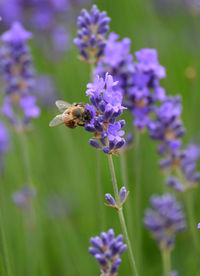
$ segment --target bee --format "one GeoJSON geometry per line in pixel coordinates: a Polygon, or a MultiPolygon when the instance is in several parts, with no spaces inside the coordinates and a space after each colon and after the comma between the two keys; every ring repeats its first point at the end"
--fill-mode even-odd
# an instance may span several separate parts
{"type": "Polygon", "coordinates": [[[70,104],[64,101],[60,100],[56,101],[56,103],[57,108],[63,113],[58,115],[50,122],[49,126],[51,127],[60,126],[58,125],[64,124],[68,127],[73,129],[79,126],[83,126],[87,123],[89,123],[92,118],[92,116],[89,110],[85,109],[85,104],[83,103],[76,103],[70,104]]]}

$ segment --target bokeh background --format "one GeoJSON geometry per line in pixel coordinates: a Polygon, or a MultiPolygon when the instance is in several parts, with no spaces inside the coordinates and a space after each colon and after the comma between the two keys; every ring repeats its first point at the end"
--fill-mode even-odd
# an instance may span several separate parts
{"type": "MultiPolygon", "coordinates": [[[[41,107],[41,117],[33,121],[32,131],[28,135],[27,140],[31,163],[31,172],[34,185],[37,190],[37,197],[33,199],[34,209],[34,214],[25,212],[15,205],[12,199],[12,194],[26,184],[25,174],[23,165],[20,145],[17,135],[10,129],[11,140],[10,151],[6,154],[5,168],[0,180],[0,200],[1,218],[0,225],[7,242],[7,249],[3,248],[0,239],[0,275],[19,276],[56,276],[99,275],[98,263],[88,254],[89,238],[109,228],[114,228],[117,234],[121,232],[117,214],[113,209],[103,206],[106,217],[106,226],[102,229],[99,212],[96,177],[95,150],[89,145],[88,141],[91,135],[80,128],[74,130],[68,129],[63,126],[52,129],[48,126],[49,122],[58,111],[54,108],[41,107]],[[8,260],[6,254],[9,258],[10,272],[5,272],[4,265],[8,260]],[[32,226],[32,218],[36,222],[32,226]]],[[[188,2],[167,0],[100,0],[95,2],[101,10],[106,10],[111,19],[110,30],[119,34],[121,38],[130,37],[132,41],[132,53],[142,48],[154,48],[158,50],[160,64],[166,67],[167,78],[162,81],[162,85],[170,95],[181,94],[183,98],[183,118],[187,131],[184,139],[185,143],[192,141],[200,142],[200,127],[199,123],[200,113],[200,38],[199,34],[200,20],[200,11],[198,3],[192,5],[192,0],[188,2]],[[188,66],[192,71],[195,77],[189,80],[187,76],[188,66]]],[[[86,85],[89,81],[89,67],[77,59],[78,52],[72,42],[70,49],[58,59],[51,59],[46,55],[48,51],[48,40],[44,43],[43,48],[38,47],[36,33],[31,45],[36,71],[43,74],[48,74],[53,78],[58,94],[58,98],[71,102],[80,101],[84,102],[88,100],[85,95],[86,85]]],[[[157,165],[156,143],[149,139],[147,133],[143,133],[141,140],[140,150],[141,170],[142,211],[149,205],[149,197],[155,193],[162,193],[164,189],[164,179],[157,165]]],[[[181,276],[196,275],[193,271],[194,254],[189,234],[185,232],[177,237],[175,250],[172,255],[172,267],[178,270],[181,276]]],[[[159,250],[147,231],[142,227],[143,244],[142,249],[142,275],[155,276],[162,275],[162,266],[159,250]]],[[[102,152],[101,162],[103,193],[112,192],[112,184],[106,156],[102,152]]],[[[126,154],[127,162],[131,201],[134,202],[134,155],[135,151],[134,147],[126,154]]],[[[119,275],[131,275],[128,260],[128,254],[124,253],[119,275]]],[[[198,187],[195,196],[195,206],[196,222],[200,221],[200,191],[198,187]]],[[[123,185],[120,166],[120,157],[114,157],[119,186],[123,185]]],[[[126,111],[124,117],[127,121],[126,132],[132,131],[132,118],[126,111]]],[[[76,17],[71,17],[70,28],[73,38],[76,32],[76,17]]],[[[6,28],[1,21],[1,31],[6,28]]],[[[38,82],[38,91],[43,83],[38,82]]],[[[77,15],[81,8],[77,7],[77,15]]],[[[102,196],[102,206],[105,200],[102,196]]],[[[142,225],[143,214],[140,222],[142,225]]]]}

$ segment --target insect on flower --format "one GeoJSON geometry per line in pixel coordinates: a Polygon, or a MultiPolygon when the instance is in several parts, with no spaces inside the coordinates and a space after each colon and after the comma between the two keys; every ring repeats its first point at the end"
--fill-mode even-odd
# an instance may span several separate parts
{"type": "Polygon", "coordinates": [[[85,126],[86,123],[89,123],[92,118],[92,116],[89,110],[85,109],[85,104],[83,103],[76,103],[70,104],[64,101],[60,100],[56,101],[56,103],[57,108],[63,113],[58,115],[50,122],[49,126],[51,127],[60,126],[58,125],[64,124],[68,127],[71,128],[75,128],[79,126],[85,126]]]}

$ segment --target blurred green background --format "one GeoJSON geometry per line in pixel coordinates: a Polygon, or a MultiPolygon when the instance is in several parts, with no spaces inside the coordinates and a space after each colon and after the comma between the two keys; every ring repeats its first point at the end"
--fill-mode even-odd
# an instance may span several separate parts
{"type": "MultiPolygon", "coordinates": [[[[7,254],[2,248],[2,241],[0,241],[1,252],[0,275],[8,275],[4,269],[4,264],[8,259],[5,254],[9,257],[10,275],[17,276],[55,276],[100,275],[97,262],[88,254],[89,238],[113,227],[118,235],[121,231],[116,211],[103,205],[106,217],[105,230],[101,226],[97,191],[95,150],[87,143],[91,135],[80,128],[74,130],[68,129],[63,126],[51,129],[48,125],[52,117],[56,115],[57,109],[49,111],[43,109],[40,117],[33,122],[33,130],[28,135],[27,140],[31,163],[31,172],[34,185],[37,190],[37,198],[33,200],[35,225],[30,224],[30,215],[19,209],[12,201],[11,197],[12,193],[26,184],[20,146],[17,136],[12,131],[12,149],[6,156],[6,162],[5,171],[1,179],[0,204],[2,216],[0,223],[7,241],[7,254]]],[[[156,10],[154,1],[136,0],[100,0],[96,2],[101,10],[106,10],[111,19],[110,30],[119,34],[121,38],[129,36],[132,40],[132,53],[141,48],[157,48],[160,62],[167,69],[167,77],[162,83],[168,94],[181,94],[183,98],[183,118],[187,131],[183,142],[200,141],[200,129],[199,125],[200,111],[200,84],[199,80],[200,66],[200,38],[199,34],[200,18],[189,13],[180,5],[178,10],[168,12],[156,10]],[[195,68],[198,77],[191,81],[186,78],[185,71],[190,65],[195,68]]],[[[49,62],[35,46],[33,41],[32,48],[36,69],[40,72],[52,74],[61,93],[61,98],[69,102],[81,101],[86,102],[85,89],[89,79],[89,67],[77,59],[78,51],[74,45],[61,61],[55,63],[49,62]]],[[[142,210],[149,206],[149,197],[155,193],[162,193],[164,189],[163,177],[157,166],[158,157],[156,153],[156,143],[149,139],[147,133],[143,133],[141,140],[140,154],[141,169],[142,210]]],[[[189,233],[185,232],[177,237],[175,250],[172,255],[172,267],[178,270],[181,276],[196,275],[194,269],[194,254],[189,233]]],[[[142,257],[142,276],[161,276],[163,272],[159,250],[147,231],[142,227],[143,244],[142,257]]],[[[104,153],[101,153],[101,162],[103,193],[113,193],[107,158],[104,153]]],[[[127,154],[127,160],[131,202],[134,202],[134,146],[127,154]]],[[[119,275],[131,275],[127,251],[122,257],[123,261],[120,267],[119,275]]],[[[120,166],[120,156],[114,157],[119,187],[123,185],[120,166]]],[[[196,222],[200,221],[200,191],[198,187],[195,202],[196,222]]],[[[126,111],[123,117],[127,120],[126,131],[132,131],[132,118],[126,111]]],[[[73,37],[76,31],[76,22],[74,22],[73,37]]],[[[102,196],[102,206],[105,200],[102,196]]]]}

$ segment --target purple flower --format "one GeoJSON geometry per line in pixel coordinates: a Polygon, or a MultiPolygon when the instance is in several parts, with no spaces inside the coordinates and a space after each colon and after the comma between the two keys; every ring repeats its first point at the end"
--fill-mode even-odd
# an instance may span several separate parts
{"type": "Polygon", "coordinates": [[[24,186],[24,187],[14,193],[13,192],[12,198],[14,203],[18,206],[25,211],[28,210],[29,210],[31,202],[32,199],[36,197],[37,193],[36,190],[27,186],[24,186]]]}
{"type": "Polygon", "coordinates": [[[124,186],[120,189],[117,201],[119,203],[116,203],[116,202],[112,195],[108,193],[104,195],[106,200],[109,204],[110,205],[105,204],[109,207],[113,207],[117,209],[117,210],[122,207],[126,200],[129,193],[129,191],[128,193],[126,189],[124,186]]]}
{"type": "Polygon", "coordinates": [[[182,208],[182,205],[178,203],[173,195],[169,194],[165,194],[161,196],[156,195],[151,197],[151,202],[152,208],[145,211],[144,223],[146,227],[151,233],[157,242],[161,250],[168,250],[173,249],[174,242],[176,234],[182,232],[186,227],[185,215],[182,208]]]}
{"type": "Polygon", "coordinates": [[[120,255],[123,254],[127,247],[123,242],[123,236],[119,235],[116,237],[113,229],[109,229],[108,232],[102,232],[99,238],[98,236],[97,236],[90,239],[91,247],[89,247],[89,253],[94,256],[94,258],[98,261],[102,275],[117,275],[117,274],[121,260],[120,255]]]}
{"type": "Polygon", "coordinates": [[[55,102],[58,97],[59,93],[58,94],[57,88],[52,77],[49,75],[44,74],[36,76],[36,78],[34,88],[34,94],[36,97],[39,104],[44,108],[50,108],[54,107],[55,102]]]}
{"type": "Polygon", "coordinates": [[[107,193],[106,195],[105,193],[105,198],[108,203],[113,206],[116,206],[116,202],[114,198],[113,198],[111,194],[107,193]]]}
{"type": "Polygon", "coordinates": [[[34,76],[32,64],[32,58],[28,47],[26,41],[32,37],[32,34],[24,29],[22,25],[18,22],[14,22],[10,30],[3,33],[1,38],[4,43],[0,50],[0,54],[1,60],[0,64],[3,75],[5,86],[5,93],[6,95],[2,111],[7,117],[14,126],[18,128],[19,126],[22,127],[22,123],[17,121],[16,117],[19,117],[19,114],[16,114],[14,110],[22,109],[24,116],[23,121],[27,127],[27,125],[32,117],[38,117],[40,112],[39,113],[39,108],[35,104],[35,99],[33,95],[31,95],[34,85],[34,76]]]}
{"type": "Polygon", "coordinates": [[[197,228],[200,229],[200,223],[198,223],[197,228]]]}
{"type": "Polygon", "coordinates": [[[48,57],[55,58],[55,56],[66,51],[70,48],[70,29],[69,27],[77,14],[76,10],[78,6],[81,6],[90,2],[90,0],[25,0],[0,0],[0,13],[3,18],[2,25],[3,23],[6,27],[11,25],[14,21],[18,21],[29,27],[35,33],[37,33],[36,39],[38,40],[35,42],[39,44],[39,48],[44,50],[46,55],[49,54],[48,57]],[[48,40],[48,49],[45,47],[48,40]]]}
{"type": "Polygon", "coordinates": [[[5,153],[9,150],[10,139],[8,131],[4,124],[0,121],[0,155],[4,154],[5,153]]]}
{"type": "Polygon", "coordinates": [[[108,31],[109,27],[110,18],[108,18],[106,12],[100,12],[95,4],[93,5],[89,13],[86,9],[82,10],[77,22],[78,31],[77,33],[77,37],[74,41],[75,45],[78,47],[81,58],[91,64],[95,63],[103,56],[106,43],[105,38],[108,31]]]}
{"type": "Polygon", "coordinates": [[[161,102],[165,99],[165,90],[160,85],[159,80],[165,77],[165,69],[159,64],[156,50],[152,49],[143,49],[137,52],[136,53],[136,61],[134,61],[132,56],[130,53],[130,39],[125,38],[121,41],[118,41],[118,35],[111,33],[109,36],[104,53],[105,53],[104,59],[100,62],[99,62],[95,72],[103,77],[108,72],[112,75],[115,81],[118,81],[118,85],[117,90],[121,92],[124,104],[132,113],[134,120],[134,126],[141,130],[147,127],[150,120],[150,116],[153,111],[155,104],[161,102]]]}
{"type": "MultiPolygon", "coordinates": [[[[182,122],[180,118],[182,110],[181,99],[179,96],[174,97],[167,97],[166,99],[160,107],[154,107],[154,119],[151,119],[148,125],[150,138],[154,140],[159,141],[158,153],[166,158],[164,159],[170,161],[165,164],[168,164],[166,168],[175,166],[179,165],[180,150],[182,142],[181,139],[185,133],[185,129],[182,122]]],[[[164,165],[162,168],[165,168],[164,165]]]]}
{"type": "Polygon", "coordinates": [[[1,39],[5,42],[9,43],[10,44],[14,44],[16,47],[19,43],[20,44],[24,43],[27,39],[31,39],[32,37],[32,33],[28,31],[25,30],[21,24],[22,23],[16,22],[15,21],[12,25],[11,29],[2,34],[1,39]]]}
{"type": "Polygon", "coordinates": [[[177,270],[173,270],[172,272],[171,270],[170,276],[178,276],[179,274],[177,270]]]}
{"type": "Polygon", "coordinates": [[[9,150],[10,144],[10,139],[9,134],[7,129],[1,121],[0,122],[0,176],[1,174],[1,173],[4,167],[4,157],[5,153],[9,150]]]}
{"type": "Polygon", "coordinates": [[[130,53],[130,46],[131,42],[129,38],[125,38],[121,40],[123,41],[118,41],[119,37],[118,35],[114,33],[110,33],[107,40],[106,45],[104,52],[104,58],[99,62],[95,71],[95,73],[101,75],[101,76],[105,76],[108,71],[113,77],[115,81],[118,81],[118,90],[120,89],[122,94],[126,94],[128,90],[132,84],[132,77],[131,77],[134,72],[133,58],[131,54],[130,53]]]}
{"type": "Polygon", "coordinates": [[[135,53],[138,64],[136,64],[137,69],[140,71],[150,73],[151,71],[153,75],[158,77],[159,79],[167,77],[166,76],[165,68],[159,64],[158,59],[157,51],[154,49],[150,49],[146,48],[148,49],[142,49],[139,51],[138,51],[135,53]]]}
{"type": "Polygon", "coordinates": [[[170,187],[177,192],[183,192],[184,190],[184,186],[178,178],[171,176],[168,178],[167,177],[166,184],[166,185],[170,187]]]}
{"type": "Polygon", "coordinates": [[[199,161],[200,157],[200,147],[194,144],[189,144],[186,149],[182,151],[181,157],[181,161],[180,166],[182,170],[183,174],[187,181],[189,185],[195,184],[195,183],[199,182],[200,178],[200,172],[196,172],[197,166],[197,162],[199,161]]]}
{"type": "Polygon", "coordinates": [[[150,120],[150,116],[154,109],[155,104],[161,102],[165,99],[165,91],[160,85],[159,80],[165,77],[165,69],[159,63],[157,53],[155,49],[142,49],[135,53],[137,61],[133,63],[134,67],[134,71],[132,75],[132,83],[129,90],[127,90],[127,105],[133,114],[135,127],[142,130],[148,126],[150,120]]]}
{"type": "Polygon", "coordinates": [[[89,110],[92,115],[92,119],[89,124],[86,124],[85,129],[90,132],[94,132],[94,137],[99,139],[100,143],[91,138],[90,143],[94,148],[102,149],[105,153],[110,154],[116,154],[120,148],[124,145],[125,141],[122,137],[125,131],[121,130],[125,125],[125,121],[116,121],[117,117],[121,115],[124,108],[122,105],[122,95],[120,91],[116,90],[117,83],[113,81],[112,75],[106,74],[105,79],[101,78],[98,76],[95,77],[94,83],[89,83],[87,86],[86,94],[90,96],[90,101],[92,105],[86,105],[86,109],[89,110]]]}

